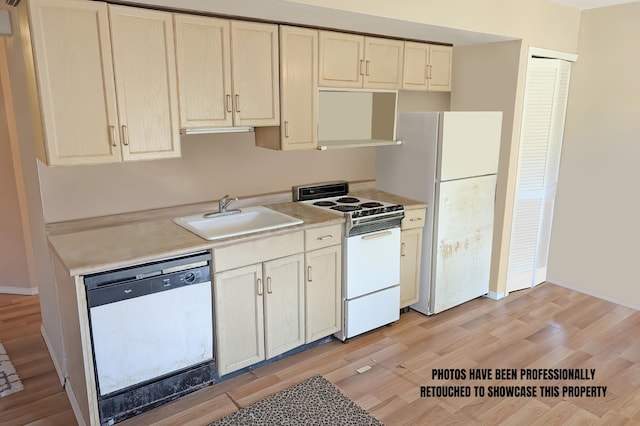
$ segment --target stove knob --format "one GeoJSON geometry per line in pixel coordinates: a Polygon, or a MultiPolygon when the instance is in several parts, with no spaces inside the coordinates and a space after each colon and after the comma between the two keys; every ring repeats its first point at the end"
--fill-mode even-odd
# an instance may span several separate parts
{"type": "Polygon", "coordinates": [[[352,213],[352,217],[356,218],[361,216],[361,212],[357,211],[356,211],[352,213]]]}

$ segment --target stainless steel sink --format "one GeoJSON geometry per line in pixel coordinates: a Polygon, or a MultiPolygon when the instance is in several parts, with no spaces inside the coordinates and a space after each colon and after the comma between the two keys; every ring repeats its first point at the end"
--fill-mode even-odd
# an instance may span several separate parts
{"type": "Polygon", "coordinates": [[[203,214],[174,218],[175,223],[207,240],[213,240],[248,234],[256,232],[281,228],[295,225],[303,223],[303,221],[285,214],[278,212],[262,206],[241,208],[238,213],[215,215],[206,218],[203,214]]]}

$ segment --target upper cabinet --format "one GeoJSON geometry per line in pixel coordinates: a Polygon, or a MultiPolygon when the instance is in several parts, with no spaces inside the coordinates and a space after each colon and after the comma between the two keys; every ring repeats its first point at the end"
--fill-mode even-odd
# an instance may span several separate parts
{"type": "Polygon", "coordinates": [[[319,31],[319,85],[326,87],[338,87],[388,89],[400,89],[402,85],[402,75],[404,48],[404,42],[402,41],[325,31],[319,31]]]}
{"type": "Polygon", "coordinates": [[[432,45],[423,43],[405,42],[404,55],[404,71],[403,76],[402,89],[409,90],[436,91],[451,91],[452,53],[452,46],[432,45]]]}
{"type": "Polygon", "coordinates": [[[288,26],[280,26],[280,93],[281,123],[280,127],[268,127],[256,128],[256,144],[266,148],[287,150],[304,149],[313,149],[317,147],[318,92],[317,88],[318,40],[318,32],[314,30],[288,26]]]}
{"type": "Polygon", "coordinates": [[[154,11],[117,6],[108,6],[104,3],[61,0],[31,0],[28,5],[35,70],[43,129],[43,139],[47,165],[95,164],[144,159],[176,157],[180,155],[180,144],[177,123],[177,94],[175,84],[175,62],[173,52],[173,38],[170,14],[154,11]]]}
{"type": "Polygon", "coordinates": [[[190,15],[174,15],[180,113],[180,128],[227,126],[233,126],[231,71],[230,33],[230,22],[226,20],[190,15]]]}
{"type": "Polygon", "coordinates": [[[279,104],[278,25],[227,20],[187,15],[175,15],[175,29],[181,128],[243,126],[271,126],[279,124],[279,104]]]}
{"type": "Polygon", "coordinates": [[[122,144],[122,152],[124,160],[135,160],[180,157],[180,140],[178,122],[178,110],[172,14],[145,9],[109,5],[115,79],[122,144]]]}

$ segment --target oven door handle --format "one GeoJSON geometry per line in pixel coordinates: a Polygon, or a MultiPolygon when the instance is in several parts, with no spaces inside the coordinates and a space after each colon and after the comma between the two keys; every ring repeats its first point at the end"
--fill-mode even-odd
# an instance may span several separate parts
{"type": "Polygon", "coordinates": [[[368,240],[383,237],[387,236],[392,235],[392,232],[390,231],[384,231],[386,232],[382,232],[375,234],[367,235],[360,237],[364,240],[368,240]]]}

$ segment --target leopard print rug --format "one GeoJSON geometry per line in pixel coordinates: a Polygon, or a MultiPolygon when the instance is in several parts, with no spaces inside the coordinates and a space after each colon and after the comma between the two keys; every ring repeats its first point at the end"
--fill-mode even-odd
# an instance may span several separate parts
{"type": "Polygon", "coordinates": [[[262,425],[266,426],[323,425],[383,426],[383,424],[341,393],[336,387],[322,376],[317,375],[244,408],[209,425],[210,426],[255,426],[262,425]]]}

